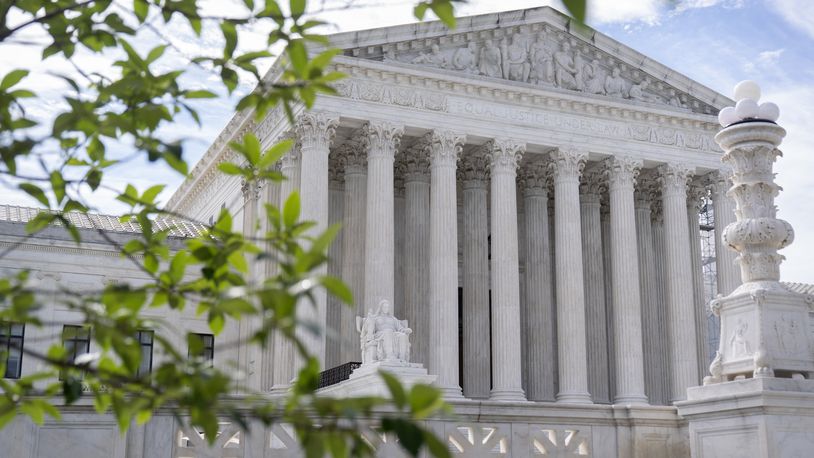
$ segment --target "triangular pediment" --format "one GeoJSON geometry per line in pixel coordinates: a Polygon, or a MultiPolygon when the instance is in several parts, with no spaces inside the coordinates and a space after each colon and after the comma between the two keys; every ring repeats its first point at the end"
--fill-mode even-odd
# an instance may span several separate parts
{"type": "Polygon", "coordinates": [[[392,63],[396,66],[410,66],[467,76],[475,79],[496,80],[534,87],[561,90],[636,104],[653,105],[684,111],[713,115],[722,107],[732,103],[729,99],[673,70],[600,33],[585,27],[575,27],[568,17],[549,7],[460,18],[455,30],[450,31],[438,22],[428,22],[339,34],[330,37],[333,45],[343,48],[346,56],[392,63]]]}

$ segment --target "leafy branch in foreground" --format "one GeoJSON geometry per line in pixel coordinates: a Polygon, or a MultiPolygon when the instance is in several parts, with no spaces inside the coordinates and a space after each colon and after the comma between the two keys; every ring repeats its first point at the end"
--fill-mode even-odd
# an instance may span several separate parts
{"type": "MultiPolygon", "coordinates": [[[[334,94],[331,83],[343,77],[329,65],[337,53],[316,30],[323,23],[308,13],[306,1],[246,0],[223,15],[204,14],[198,0],[134,0],[131,5],[109,0],[22,0],[0,8],[0,41],[4,46],[35,47],[50,68],[46,73],[14,68],[0,78],[0,183],[28,194],[44,208],[26,227],[30,235],[58,225],[79,244],[88,233],[73,225],[71,214],[92,211],[95,192],[111,192],[129,209],[120,219],[139,225],[140,232],[125,241],[102,230],[93,231],[140,271],[145,281],[138,284],[109,284],[95,291],[60,290],[60,306],[81,317],[84,326],[70,328],[64,338],[93,340],[95,352],[76,355],[59,342],[42,351],[28,346],[10,348],[38,361],[42,370],[16,380],[0,379],[0,427],[24,413],[41,425],[46,415],[60,418],[60,407],[91,400],[97,412],[112,412],[123,432],[133,423],[145,424],[159,407],[199,428],[211,444],[217,436],[219,420],[228,419],[247,429],[254,422],[292,424],[308,456],[370,456],[374,452],[359,432],[373,423],[383,432],[395,434],[406,451],[415,456],[425,446],[435,456],[448,456],[448,450],[417,421],[446,411],[438,390],[420,384],[407,391],[394,378],[384,375],[393,400],[373,397],[334,399],[316,396],[320,366],[294,331],[302,325],[296,307],[310,307],[315,289],[325,289],[345,302],[352,302],[351,292],[338,280],[318,273],[338,228],[312,235],[314,223],[300,220],[299,195],[292,194],[281,208],[267,203],[259,235],[234,227],[232,214],[225,208],[210,225],[166,210],[158,199],[165,187],[158,185],[142,190],[130,183],[119,187],[112,171],[136,160],[166,166],[185,176],[188,171],[183,140],[166,134],[186,116],[200,125],[199,102],[228,94],[235,98],[235,110],[252,112],[260,120],[273,107],[281,106],[291,123],[295,111],[312,107],[319,94],[334,94]],[[241,368],[214,366],[201,355],[201,343],[155,310],[192,310],[206,318],[213,335],[247,319],[256,324],[249,335],[220,346],[265,345],[272,332],[292,341],[302,366],[289,394],[280,399],[246,388],[241,368]],[[205,30],[217,30],[222,42],[215,48],[185,56],[166,30],[200,39],[205,30]],[[137,334],[151,329],[160,357],[149,371],[141,370],[141,349],[137,334]],[[35,77],[57,78],[65,85],[64,97],[54,101],[29,89],[35,77]],[[175,228],[157,222],[161,217],[196,223],[200,233],[182,239],[171,236],[175,228]],[[252,50],[242,31],[268,30],[266,42],[252,50]],[[274,274],[261,278],[249,268],[261,261],[275,264],[274,274]],[[274,79],[264,79],[260,67],[276,56],[274,79]],[[248,82],[258,88],[237,98],[239,84],[248,82]],[[50,114],[45,118],[33,114],[47,101],[50,114]],[[202,89],[195,78],[219,82],[202,89]],[[105,62],[102,70],[91,71],[90,61],[105,62]],[[177,350],[185,343],[192,357],[177,350]]],[[[238,163],[220,165],[220,171],[251,184],[278,182],[284,178],[273,166],[293,145],[283,141],[263,153],[258,139],[250,132],[229,146],[241,155],[238,163]]],[[[0,279],[0,322],[48,328],[57,324],[44,321],[42,298],[23,270],[0,279]]],[[[416,14],[431,10],[449,25],[454,23],[452,0],[419,3],[416,14]]]]}

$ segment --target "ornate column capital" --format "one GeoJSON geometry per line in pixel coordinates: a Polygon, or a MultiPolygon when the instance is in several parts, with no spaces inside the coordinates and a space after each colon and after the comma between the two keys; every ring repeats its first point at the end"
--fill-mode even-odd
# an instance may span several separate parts
{"type": "Polygon", "coordinates": [[[288,168],[296,166],[299,162],[301,146],[298,136],[295,131],[292,129],[282,133],[278,139],[278,142],[288,140],[292,140],[294,143],[290,149],[282,156],[280,160],[281,168],[288,168]]]}
{"type": "Polygon", "coordinates": [[[406,181],[422,181],[429,182],[430,164],[430,157],[432,145],[432,137],[431,133],[427,133],[416,141],[410,146],[399,153],[396,159],[397,168],[401,177],[406,181]]]}
{"type": "Polygon", "coordinates": [[[547,196],[551,178],[549,169],[549,165],[547,161],[540,161],[532,163],[528,163],[519,169],[518,174],[518,182],[522,189],[524,196],[547,196]]]}
{"type": "Polygon", "coordinates": [[[468,154],[461,156],[461,163],[458,169],[459,173],[458,176],[465,188],[472,187],[485,187],[490,175],[490,164],[489,153],[491,150],[491,140],[468,154]]]}
{"type": "Polygon", "coordinates": [[[241,191],[244,201],[244,202],[255,201],[259,200],[261,191],[264,185],[264,181],[254,180],[256,181],[248,182],[245,178],[241,178],[241,191]]]}
{"type": "Polygon", "coordinates": [[[344,174],[353,173],[366,173],[367,155],[364,146],[357,137],[341,144],[336,147],[331,154],[336,156],[338,164],[340,164],[344,174]]]}
{"type": "Polygon", "coordinates": [[[664,196],[677,195],[686,196],[687,185],[693,170],[684,164],[676,163],[669,163],[663,164],[657,167],[658,175],[657,180],[664,196]]]}
{"type": "Polygon", "coordinates": [[[583,173],[580,180],[579,190],[580,192],[580,200],[584,203],[592,203],[599,204],[602,193],[603,195],[607,190],[606,183],[604,177],[604,169],[595,167],[583,173]]]}
{"type": "Polygon", "coordinates": [[[619,157],[613,156],[603,160],[603,175],[606,179],[610,190],[619,189],[632,189],[635,185],[637,179],[644,161],[624,156],[619,157]]]}
{"type": "Polygon", "coordinates": [[[707,193],[708,193],[707,189],[701,181],[696,179],[690,182],[687,189],[687,208],[693,208],[698,213],[706,201],[707,193]]]}
{"type": "Polygon", "coordinates": [[[656,198],[657,193],[653,193],[654,198],[651,202],[651,221],[658,223],[663,223],[664,219],[663,208],[663,202],[661,198],[656,198]]]}
{"type": "Polygon", "coordinates": [[[335,130],[339,123],[339,116],[335,114],[322,112],[307,111],[298,118],[294,128],[297,136],[304,150],[319,149],[327,151],[335,135],[335,130]]]}
{"type": "Polygon", "coordinates": [[[375,157],[388,157],[393,158],[400,142],[401,137],[404,131],[404,126],[382,121],[366,121],[362,128],[365,149],[367,150],[369,159],[375,157]]]}
{"type": "Polygon", "coordinates": [[[732,185],[732,170],[728,167],[723,167],[723,168],[710,172],[704,176],[704,182],[708,187],[714,196],[725,196],[732,185]]]}
{"type": "Polygon", "coordinates": [[[653,169],[642,170],[636,181],[634,189],[634,204],[635,208],[643,208],[651,211],[653,203],[657,200],[658,192],[658,186],[655,180],[653,169]]]}
{"type": "Polygon", "coordinates": [[[447,130],[435,130],[428,134],[428,138],[430,146],[429,151],[431,167],[442,166],[454,166],[457,161],[462,150],[463,145],[466,139],[465,135],[460,134],[447,130]]]}
{"type": "Polygon", "coordinates": [[[578,181],[580,176],[583,172],[588,155],[586,151],[568,147],[563,147],[555,150],[550,153],[551,161],[549,166],[552,172],[553,182],[572,181],[578,181]]]}
{"type": "Polygon", "coordinates": [[[490,141],[492,146],[489,155],[491,171],[492,175],[507,172],[516,173],[520,161],[525,152],[526,144],[512,139],[501,138],[497,138],[490,141]]]}
{"type": "Polygon", "coordinates": [[[329,189],[340,190],[344,188],[344,164],[342,160],[333,153],[329,157],[329,189]]]}

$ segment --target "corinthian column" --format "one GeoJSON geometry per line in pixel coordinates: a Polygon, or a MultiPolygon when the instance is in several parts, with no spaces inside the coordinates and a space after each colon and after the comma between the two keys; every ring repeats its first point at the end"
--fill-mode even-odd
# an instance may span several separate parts
{"type": "Polygon", "coordinates": [[[456,165],[465,137],[449,131],[433,131],[430,150],[431,172],[430,217],[430,276],[429,287],[430,331],[429,372],[438,376],[436,382],[446,397],[460,397],[458,353],[458,269],[456,165]]]}
{"type": "Polygon", "coordinates": [[[656,265],[656,255],[654,250],[653,229],[651,222],[651,182],[645,182],[640,178],[637,182],[637,188],[634,193],[635,203],[638,263],[642,318],[641,320],[642,332],[645,391],[650,403],[656,405],[664,402],[664,398],[662,374],[659,368],[663,363],[664,357],[659,353],[660,341],[663,337],[659,329],[660,325],[658,308],[663,306],[663,300],[659,299],[658,286],[659,278],[656,265]]]}
{"type": "Polygon", "coordinates": [[[652,402],[662,404],[669,404],[671,382],[668,351],[669,331],[667,306],[666,265],[666,247],[664,227],[663,204],[661,197],[661,192],[656,184],[653,190],[653,198],[651,202],[651,221],[655,259],[655,275],[657,279],[655,285],[657,301],[656,312],[656,323],[653,330],[658,338],[654,351],[657,355],[658,361],[654,369],[657,374],[657,379],[661,385],[660,392],[662,397],[652,402]]]}
{"type": "Polygon", "coordinates": [[[462,281],[463,293],[462,313],[463,323],[463,394],[469,398],[488,398],[490,390],[490,373],[491,367],[490,344],[489,281],[488,237],[489,237],[487,208],[489,165],[488,155],[491,151],[491,142],[462,157],[459,176],[462,182],[463,202],[463,225],[462,229],[463,247],[462,281]]]}
{"type": "Polygon", "coordinates": [[[593,170],[583,174],[580,190],[580,206],[584,285],[586,316],[586,344],[589,391],[594,402],[609,403],[610,399],[608,379],[608,356],[606,312],[600,212],[600,196],[602,185],[602,179],[600,171],[593,170]]]}
{"type": "Polygon", "coordinates": [[[429,284],[430,276],[429,271],[430,253],[429,249],[430,233],[430,185],[429,154],[431,146],[431,134],[428,134],[403,153],[402,164],[405,188],[405,210],[406,214],[405,225],[404,294],[403,315],[413,330],[411,337],[411,348],[412,362],[424,364],[428,363],[427,353],[429,341],[429,284]]]}
{"type": "Polygon", "coordinates": [[[629,158],[614,157],[605,161],[608,180],[610,210],[612,289],[614,307],[613,316],[615,342],[616,384],[614,403],[621,404],[647,404],[644,386],[644,380],[641,320],[641,310],[634,202],[634,183],[643,162],[629,158]]]}
{"type": "Polygon", "coordinates": [[[491,165],[491,227],[492,313],[493,385],[489,399],[504,401],[522,401],[526,400],[522,387],[522,376],[520,326],[519,267],[516,189],[516,172],[518,163],[525,150],[525,145],[506,139],[496,139],[490,152],[491,165]]]}
{"type": "Polygon", "coordinates": [[[559,392],[557,396],[557,402],[582,403],[592,403],[588,388],[586,344],[585,303],[584,298],[581,235],[581,225],[579,207],[579,179],[587,157],[587,152],[570,149],[560,149],[551,153],[555,200],[555,258],[559,376],[559,392]]]}
{"type": "Polygon", "coordinates": [[[355,324],[355,316],[364,315],[363,299],[364,295],[365,247],[367,177],[365,144],[358,137],[353,141],[340,145],[338,152],[344,167],[344,193],[342,229],[342,251],[341,278],[353,293],[354,303],[342,308],[340,314],[340,364],[360,360],[359,339],[355,324]]]}
{"type": "Polygon", "coordinates": [[[394,256],[395,252],[394,231],[394,156],[403,131],[403,127],[384,122],[367,122],[362,128],[366,134],[364,138],[367,147],[368,167],[365,251],[365,271],[364,306],[366,311],[376,310],[381,301],[386,300],[392,304],[394,300],[394,256]]]}
{"type": "Polygon", "coordinates": [[[725,227],[735,222],[735,202],[728,194],[731,184],[731,169],[722,169],[709,175],[714,221],[717,293],[726,296],[733,292],[742,283],[736,260],[737,252],[726,245],[722,239],[725,227]]]}
{"type": "MultiPolygon", "coordinates": [[[[328,225],[329,183],[329,149],[338,121],[337,115],[313,112],[306,112],[299,118],[295,127],[300,146],[301,160],[301,182],[308,184],[308,191],[301,194],[301,220],[317,223],[310,231],[310,235],[315,236],[325,231],[328,225]]],[[[300,338],[310,354],[318,358],[321,366],[325,365],[325,340],[327,301],[327,292],[320,288],[313,292],[313,307],[309,304],[299,304],[297,308],[298,321],[310,323],[320,330],[320,334],[316,335],[302,327],[298,328],[300,338]]],[[[323,264],[316,273],[326,274],[327,266],[323,264]]]]}
{"type": "Polygon", "coordinates": [[[697,340],[697,359],[699,374],[705,373],[710,362],[708,348],[707,317],[701,254],[701,246],[699,217],[701,208],[705,202],[706,190],[699,182],[693,181],[688,188],[687,207],[688,228],[692,273],[696,336],[697,340]]]}
{"type": "MultiPolygon", "coordinates": [[[[296,374],[295,360],[295,348],[293,342],[279,332],[275,332],[273,336],[274,359],[271,391],[282,394],[287,391],[296,374]]],[[[279,194],[280,200],[278,207],[282,209],[292,193],[299,190],[300,184],[300,164],[299,141],[281,159],[280,171],[285,178],[280,184],[279,194]]],[[[295,138],[293,132],[284,135],[289,138],[295,138]]]]}
{"type": "Polygon", "coordinates": [[[525,218],[525,268],[526,318],[523,329],[526,339],[527,394],[529,400],[546,401],[554,399],[555,356],[554,321],[551,270],[551,257],[548,210],[548,164],[543,161],[526,165],[520,172],[519,182],[523,191],[525,218]]]}
{"type": "Polygon", "coordinates": [[[699,379],[697,362],[694,299],[686,204],[687,195],[686,190],[690,170],[685,166],[678,164],[666,164],[658,167],[662,194],[664,225],[665,255],[665,272],[669,352],[671,376],[670,402],[678,401],[686,398],[686,387],[698,385],[699,379]]]}

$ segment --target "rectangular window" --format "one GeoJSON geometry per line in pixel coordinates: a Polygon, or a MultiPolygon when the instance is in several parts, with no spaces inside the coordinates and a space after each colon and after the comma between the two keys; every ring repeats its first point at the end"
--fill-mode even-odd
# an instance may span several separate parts
{"type": "Polygon", "coordinates": [[[18,379],[21,377],[22,357],[22,352],[24,337],[24,324],[14,323],[0,323],[0,358],[3,358],[5,362],[5,371],[3,377],[11,379],[18,379]]]}
{"type": "MultiPolygon", "coordinates": [[[[71,362],[75,361],[78,356],[89,353],[90,339],[90,328],[86,326],[74,325],[64,325],[62,334],[63,346],[66,351],[66,360],[71,362]]],[[[60,380],[64,380],[66,377],[64,370],[60,375],[60,380]]]]}
{"type": "Polygon", "coordinates": [[[153,347],[153,342],[154,332],[149,330],[142,330],[137,332],[137,338],[141,348],[141,353],[140,364],[136,376],[142,376],[150,373],[152,369],[153,347]]]}
{"type": "Polygon", "coordinates": [[[214,336],[210,334],[191,333],[190,343],[191,343],[188,353],[188,357],[199,357],[206,361],[213,361],[214,353],[214,336]],[[193,345],[192,342],[198,342],[193,345]]]}

